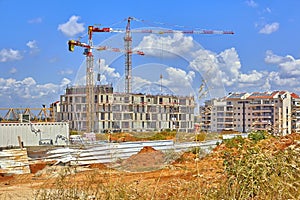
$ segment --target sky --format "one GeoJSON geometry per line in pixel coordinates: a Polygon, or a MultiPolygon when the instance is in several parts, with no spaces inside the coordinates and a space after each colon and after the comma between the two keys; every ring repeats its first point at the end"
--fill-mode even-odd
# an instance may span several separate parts
{"type": "MultiPolygon", "coordinates": [[[[213,0],[200,0],[171,1],[165,0],[137,1],[133,0],[121,1],[75,1],[67,0],[61,1],[55,0],[47,1],[29,0],[25,1],[9,0],[0,0],[0,30],[0,108],[17,107],[39,108],[43,105],[48,106],[52,103],[59,100],[67,86],[80,85],[85,83],[85,57],[82,53],[84,49],[76,46],[74,52],[69,52],[67,42],[72,39],[87,43],[87,29],[89,25],[125,30],[128,16],[135,18],[131,22],[131,30],[177,30],[172,34],[153,34],[133,33],[132,49],[143,51],[145,56],[132,54],[133,92],[149,93],[156,88],[156,92],[161,92],[183,95],[194,95],[198,99],[220,97],[232,92],[244,92],[286,90],[300,94],[300,42],[298,38],[300,34],[300,1],[296,0],[283,1],[279,0],[266,1],[250,0],[229,0],[225,1],[213,0]],[[234,35],[218,34],[185,34],[181,32],[187,30],[210,30],[233,31],[234,35]]],[[[113,84],[115,92],[124,92],[124,54],[110,51],[99,51],[93,50],[95,61],[94,68],[95,76],[100,75],[100,81],[95,80],[95,84],[113,84]]],[[[124,49],[123,33],[93,33],[93,46],[105,46],[124,49]]]]}

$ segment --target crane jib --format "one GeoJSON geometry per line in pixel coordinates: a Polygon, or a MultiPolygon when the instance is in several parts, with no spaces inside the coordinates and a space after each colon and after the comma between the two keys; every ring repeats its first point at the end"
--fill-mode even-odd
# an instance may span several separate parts
{"type": "MultiPolygon", "coordinates": [[[[144,29],[138,29],[134,30],[130,30],[130,32],[135,33],[155,34],[173,34],[177,33],[190,34],[233,34],[235,33],[231,31],[227,31],[211,30],[175,30],[162,30],[156,29],[158,30],[144,29]]],[[[117,29],[111,29],[110,32],[114,32],[125,33],[125,30],[117,29]]]]}

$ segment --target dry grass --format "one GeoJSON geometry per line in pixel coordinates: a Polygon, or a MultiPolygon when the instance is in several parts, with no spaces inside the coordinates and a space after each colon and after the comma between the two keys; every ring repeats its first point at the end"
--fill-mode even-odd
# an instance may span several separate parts
{"type": "Polygon", "coordinates": [[[201,159],[194,160],[194,156],[190,159],[179,159],[180,163],[170,165],[168,168],[159,170],[155,174],[141,173],[129,173],[117,171],[111,169],[103,170],[97,170],[92,173],[83,173],[79,176],[71,176],[68,169],[60,174],[58,178],[51,184],[47,183],[35,193],[35,199],[107,199],[113,200],[126,199],[172,199],[243,199],[247,200],[252,199],[299,199],[300,195],[300,160],[300,151],[299,134],[296,134],[292,142],[287,143],[281,138],[277,138],[268,136],[254,135],[248,139],[239,138],[226,141],[222,144],[210,155],[201,159]],[[183,163],[191,163],[187,166],[183,163]],[[209,173],[212,171],[216,171],[216,173],[209,173]],[[219,163],[224,165],[219,167],[219,163]]]}

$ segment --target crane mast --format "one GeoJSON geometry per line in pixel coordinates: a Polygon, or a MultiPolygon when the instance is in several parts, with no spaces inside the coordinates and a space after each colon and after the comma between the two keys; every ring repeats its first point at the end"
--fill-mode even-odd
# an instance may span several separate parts
{"type": "Polygon", "coordinates": [[[94,61],[94,57],[92,51],[93,47],[97,50],[110,50],[116,52],[123,52],[125,55],[125,93],[128,94],[132,93],[132,54],[144,55],[144,52],[140,51],[132,51],[132,37],[131,33],[159,34],[173,34],[177,33],[190,34],[235,34],[231,31],[226,31],[204,30],[190,30],[186,31],[174,30],[154,30],[150,29],[136,30],[131,30],[130,25],[132,20],[137,20],[132,17],[127,17],[127,25],[125,30],[119,29],[106,28],[102,28],[91,26],[88,27],[88,44],[73,40],[69,40],[69,51],[74,51],[74,46],[84,47],[84,55],[86,55],[86,118],[87,125],[86,132],[94,132],[95,115],[95,111],[94,78],[94,66],[93,68],[94,61]],[[95,47],[93,46],[92,37],[93,32],[106,32],[125,33],[124,40],[124,51],[117,48],[113,48],[105,46],[95,47]]]}
{"type": "Polygon", "coordinates": [[[130,27],[130,23],[133,18],[129,17],[128,16],[127,23],[125,37],[124,36],[125,49],[126,53],[125,54],[125,93],[129,94],[130,93],[132,92],[132,53],[131,55],[132,49],[132,39],[130,27]]]}
{"type": "MultiPolygon", "coordinates": [[[[84,48],[84,53],[83,53],[86,57],[86,92],[85,90],[86,96],[86,132],[94,132],[95,116],[95,107],[94,80],[94,57],[91,49],[95,49],[99,51],[107,50],[115,52],[122,52],[126,54],[130,54],[144,55],[144,52],[140,51],[132,51],[131,49],[129,53],[127,50],[120,49],[118,48],[114,48],[107,46],[93,46],[92,37],[92,35],[89,30],[89,36],[90,35],[88,44],[73,40],[69,40],[68,44],[69,46],[69,51],[74,51],[74,46],[79,46],[84,48]]],[[[92,31],[95,30],[102,30],[104,29],[93,28],[91,25],[88,29],[92,31]]],[[[94,31],[97,32],[104,32],[102,31],[94,31]]]]}
{"type": "Polygon", "coordinates": [[[85,131],[89,132],[87,133],[94,132],[94,106],[94,69],[93,65],[94,61],[94,57],[92,53],[90,51],[90,55],[87,55],[86,60],[86,100],[86,104],[87,130],[85,131]]]}
{"type": "Polygon", "coordinates": [[[73,40],[69,40],[68,44],[69,48],[69,51],[74,51],[74,47],[77,46],[84,47],[84,53],[83,53],[86,57],[86,89],[85,87],[86,93],[86,131],[87,133],[94,132],[94,104],[93,100],[94,96],[94,75],[93,71],[94,71],[93,67],[94,59],[92,52],[92,41],[89,37],[89,42],[88,44],[73,40]]]}

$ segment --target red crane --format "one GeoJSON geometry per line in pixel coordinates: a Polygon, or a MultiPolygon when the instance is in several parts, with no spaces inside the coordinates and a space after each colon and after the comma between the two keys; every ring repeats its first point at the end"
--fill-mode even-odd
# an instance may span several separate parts
{"type": "Polygon", "coordinates": [[[105,27],[107,28],[102,28],[91,26],[89,26],[89,32],[88,30],[89,40],[92,41],[92,36],[93,32],[110,32],[121,33],[125,33],[124,39],[125,59],[125,93],[131,93],[132,91],[132,38],[131,33],[157,34],[173,34],[177,33],[190,34],[234,34],[234,32],[230,31],[208,30],[184,30],[186,31],[178,30],[167,30],[161,29],[163,30],[141,29],[131,30],[130,26],[131,24],[131,20],[135,20],[139,21],[137,19],[132,17],[128,17],[127,22],[126,29],[116,29],[105,27]]]}
{"type": "MultiPolygon", "coordinates": [[[[93,71],[94,67],[93,68],[94,59],[92,51],[92,49],[95,49],[100,51],[105,50],[109,50],[115,52],[124,52],[126,56],[128,53],[129,55],[133,54],[144,55],[144,52],[140,51],[131,51],[123,50],[118,48],[114,48],[106,46],[93,46],[92,43],[92,39],[91,34],[89,37],[89,44],[84,43],[79,41],[71,40],[68,41],[68,43],[69,51],[73,52],[75,47],[76,46],[77,46],[85,48],[83,54],[86,55],[86,105],[87,121],[86,130],[88,133],[94,131],[94,101],[93,103],[94,95],[94,75],[93,71]]],[[[90,30],[90,26],[89,29],[90,30]]],[[[89,32],[90,35],[90,31],[89,32]]]]}
{"type": "Polygon", "coordinates": [[[92,46],[88,44],[79,41],[73,40],[69,40],[68,44],[69,46],[69,51],[74,51],[74,47],[76,46],[85,47],[87,49],[86,52],[84,52],[85,55],[92,52],[87,51],[90,49],[95,49],[99,51],[106,50],[114,52],[122,52],[124,53],[129,52],[127,53],[132,54],[145,55],[143,51],[138,51],[140,50],[134,51],[127,51],[123,49],[117,48],[106,46],[92,46]]]}
{"type": "Polygon", "coordinates": [[[123,52],[125,55],[125,93],[132,93],[132,54],[135,53],[140,55],[144,55],[144,53],[140,51],[132,52],[132,38],[131,33],[157,34],[173,34],[177,33],[190,34],[235,34],[231,31],[226,31],[204,30],[189,30],[185,31],[177,30],[159,30],[145,29],[131,30],[131,20],[138,20],[132,17],[127,17],[127,22],[126,29],[115,29],[106,27],[102,28],[91,26],[88,27],[88,44],[82,43],[78,41],[70,40],[69,43],[69,50],[74,52],[74,46],[80,46],[85,48],[84,54],[86,55],[86,72],[87,78],[86,76],[87,106],[87,131],[89,132],[93,131],[94,124],[93,111],[94,111],[93,96],[94,91],[93,90],[93,64],[94,60],[92,52],[92,49],[103,50],[109,50],[117,52],[123,52]],[[124,50],[116,48],[111,48],[106,46],[96,47],[93,46],[92,37],[94,32],[106,32],[125,33],[124,40],[124,50]]]}

